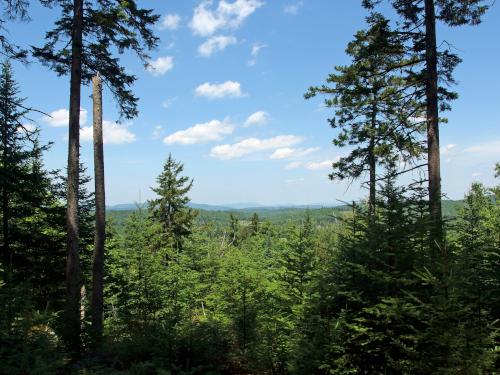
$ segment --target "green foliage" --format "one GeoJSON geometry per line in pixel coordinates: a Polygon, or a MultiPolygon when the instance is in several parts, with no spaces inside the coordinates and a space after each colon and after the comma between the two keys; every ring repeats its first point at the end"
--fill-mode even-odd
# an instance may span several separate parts
{"type": "Polygon", "coordinates": [[[190,200],[187,194],[192,187],[193,181],[189,181],[189,178],[181,175],[184,169],[183,164],[174,160],[170,153],[163,167],[163,171],[157,178],[157,186],[151,189],[160,197],[149,202],[149,207],[154,221],[160,224],[163,229],[164,240],[168,243],[171,243],[176,250],[182,250],[184,239],[191,234],[191,228],[193,220],[196,216],[196,212],[187,206],[190,200]]]}
{"type": "MultiPolygon", "coordinates": [[[[85,0],[83,4],[83,34],[81,78],[83,84],[89,84],[92,78],[98,71],[116,98],[122,115],[127,118],[132,118],[138,116],[137,105],[138,99],[129,87],[135,82],[136,77],[125,70],[116,54],[122,54],[127,51],[135,53],[143,63],[147,63],[148,57],[147,52],[157,46],[158,40],[154,35],[152,27],[158,20],[160,16],[154,14],[152,10],[140,8],[135,0],[85,0]]],[[[41,47],[33,47],[33,55],[48,67],[59,75],[69,75],[72,61],[71,45],[73,10],[73,0],[41,0],[41,4],[51,7],[59,7],[61,11],[61,16],[55,23],[54,29],[46,33],[45,37],[46,43],[41,47]]]]}

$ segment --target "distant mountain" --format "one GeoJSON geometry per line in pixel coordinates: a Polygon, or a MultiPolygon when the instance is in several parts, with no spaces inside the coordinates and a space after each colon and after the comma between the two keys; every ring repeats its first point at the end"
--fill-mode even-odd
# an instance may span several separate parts
{"type": "MultiPolygon", "coordinates": [[[[293,209],[307,209],[305,208],[315,209],[339,206],[334,204],[321,203],[306,205],[301,205],[287,204],[268,206],[253,202],[232,203],[220,205],[215,205],[199,203],[194,203],[190,202],[189,207],[200,210],[211,211],[232,211],[236,210],[241,211],[261,211],[270,210],[293,209]]],[[[136,203],[120,204],[109,206],[107,206],[107,210],[112,211],[126,211],[137,210],[138,204],[136,203]]],[[[142,207],[144,208],[148,205],[142,202],[142,207]]]]}

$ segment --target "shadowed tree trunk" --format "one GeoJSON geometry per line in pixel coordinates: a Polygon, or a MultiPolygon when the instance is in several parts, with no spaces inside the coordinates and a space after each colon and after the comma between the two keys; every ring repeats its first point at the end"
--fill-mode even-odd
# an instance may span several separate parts
{"type": "Polygon", "coordinates": [[[429,205],[432,222],[432,240],[437,242],[438,246],[442,244],[443,235],[442,230],[441,186],[440,165],[439,132],[438,88],[437,56],[436,35],[436,26],[435,7],[434,0],[425,0],[426,53],[426,87],[427,109],[427,132],[428,154],[428,175],[429,205]]]}
{"type": "Polygon", "coordinates": [[[80,351],[80,282],[79,237],[78,206],[79,174],[79,144],[81,81],[82,53],[83,0],[74,0],[72,32],[72,46],[70,92],[69,124],[68,159],[67,194],[67,245],[68,253],[66,269],[66,277],[67,299],[65,315],[65,329],[64,336],[69,349],[76,353],[80,351]]]}
{"type": "Polygon", "coordinates": [[[95,236],[93,260],[93,271],[92,275],[93,279],[91,310],[93,334],[96,346],[100,343],[103,332],[103,291],[104,257],[105,233],[105,192],[104,169],[103,140],[102,115],[102,82],[99,73],[93,79],[93,129],[94,151],[95,191],[95,236]]]}

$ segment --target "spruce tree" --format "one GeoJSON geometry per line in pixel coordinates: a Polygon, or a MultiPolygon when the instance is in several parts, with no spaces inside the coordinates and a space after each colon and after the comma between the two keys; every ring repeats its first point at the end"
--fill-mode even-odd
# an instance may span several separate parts
{"type": "Polygon", "coordinates": [[[37,165],[37,158],[48,146],[39,146],[37,130],[31,130],[30,125],[26,125],[28,110],[24,110],[24,99],[19,97],[19,89],[14,79],[10,63],[7,59],[1,66],[0,77],[0,187],[1,191],[2,241],[3,264],[6,275],[6,280],[10,279],[14,270],[15,251],[23,249],[22,241],[27,239],[22,233],[22,221],[33,213],[33,210],[42,205],[47,186],[44,182],[44,173],[37,165]]]}
{"type": "Polygon", "coordinates": [[[182,163],[176,161],[170,153],[163,167],[163,171],[157,178],[157,186],[150,189],[159,196],[149,202],[149,208],[153,219],[162,225],[164,238],[177,250],[182,250],[183,244],[186,238],[191,234],[193,221],[198,213],[187,206],[190,200],[187,194],[191,189],[193,184],[193,180],[189,180],[189,177],[182,175],[184,167],[182,163]]]}

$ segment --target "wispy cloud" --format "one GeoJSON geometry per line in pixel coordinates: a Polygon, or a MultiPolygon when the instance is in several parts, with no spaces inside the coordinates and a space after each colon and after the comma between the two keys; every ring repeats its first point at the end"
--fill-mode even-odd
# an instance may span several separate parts
{"type": "Polygon", "coordinates": [[[243,126],[244,127],[249,127],[257,125],[264,125],[269,122],[270,114],[264,111],[257,111],[249,116],[245,122],[243,126]]]}
{"type": "Polygon", "coordinates": [[[227,81],[223,83],[211,83],[207,82],[200,85],[195,89],[195,95],[200,97],[204,97],[210,99],[235,98],[246,96],[242,91],[240,82],[231,81],[227,81]]]}
{"type": "Polygon", "coordinates": [[[210,38],[205,42],[198,47],[198,52],[201,56],[206,57],[210,57],[213,53],[222,51],[229,46],[237,43],[237,39],[233,36],[216,35],[210,38]]]}
{"type": "Polygon", "coordinates": [[[224,136],[233,133],[235,126],[227,118],[223,121],[217,120],[213,120],[206,123],[198,124],[184,130],[178,131],[164,138],[163,142],[166,144],[176,144],[187,145],[198,144],[221,140],[224,136]]]}
{"type": "Polygon", "coordinates": [[[248,138],[233,144],[227,144],[215,146],[211,151],[211,156],[218,159],[227,160],[241,157],[253,153],[287,147],[289,147],[303,142],[303,138],[295,135],[283,135],[265,139],[252,138],[248,138]]]}
{"type": "Polygon", "coordinates": [[[155,76],[160,76],[165,74],[169,71],[173,69],[174,65],[173,58],[172,56],[167,56],[163,57],[159,57],[156,59],[149,62],[146,68],[146,70],[155,76]]]}
{"type": "Polygon", "coordinates": [[[277,149],[271,156],[270,154],[270,159],[281,159],[300,158],[306,156],[319,150],[319,147],[312,147],[311,148],[301,149],[289,148],[285,148],[277,149]]]}
{"type": "Polygon", "coordinates": [[[293,15],[297,15],[300,9],[304,4],[305,3],[301,0],[302,1],[297,1],[297,2],[286,5],[283,10],[284,10],[285,13],[293,15]]]}
{"type": "Polygon", "coordinates": [[[248,65],[250,66],[254,66],[257,62],[257,59],[259,55],[261,50],[266,47],[268,46],[262,43],[255,43],[252,45],[251,54],[252,57],[250,61],[249,59],[248,65]]]}
{"type": "Polygon", "coordinates": [[[167,14],[161,19],[160,28],[162,30],[177,30],[180,24],[181,18],[178,14],[167,14]]]}
{"type": "Polygon", "coordinates": [[[316,162],[309,162],[305,164],[305,167],[306,169],[314,171],[331,169],[334,162],[333,160],[324,160],[326,161],[316,162]]]}
{"type": "Polygon", "coordinates": [[[171,108],[173,104],[177,99],[177,97],[171,97],[164,100],[163,101],[161,105],[162,107],[166,109],[171,108]]]}

